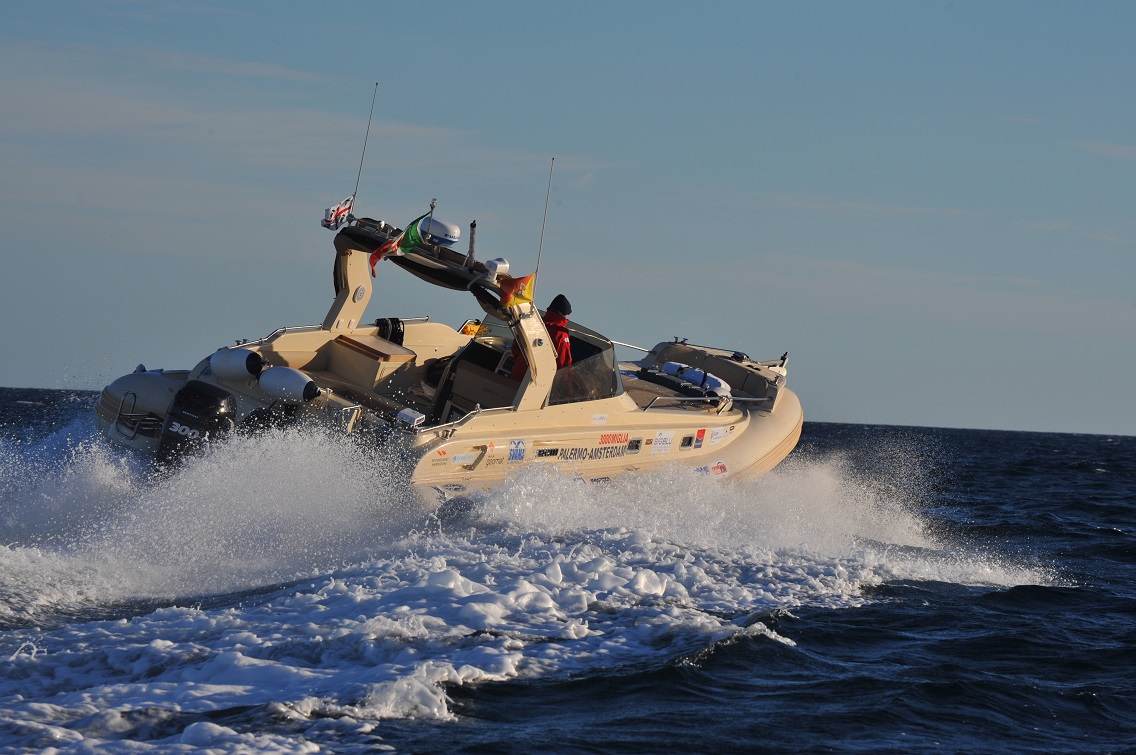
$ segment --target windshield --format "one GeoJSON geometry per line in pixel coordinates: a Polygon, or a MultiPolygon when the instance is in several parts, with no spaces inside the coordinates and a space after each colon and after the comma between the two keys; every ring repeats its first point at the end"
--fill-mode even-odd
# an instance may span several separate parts
{"type": "Polygon", "coordinates": [[[614,348],[610,346],[589,357],[558,370],[553,381],[549,401],[549,405],[554,405],[612,397],[622,392],[622,381],[616,368],[614,348]]]}
{"type": "Polygon", "coordinates": [[[481,321],[473,320],[468,320],[465,327],[464,325],[462,331],[474,335],[476,340],[489,339],[503,339],[511,342],[513,338],[512,332],[509,326],[504,322],[496,318],[488,317],[481,321]],[[465,329],[474,323],[478,323],[475,330],[472,331],[465,329]]]}
{"type": "MultiPolygon", "coordinates": [[[[597,332],[569,320],[567,328],[569,333],[573,363],[558,370],[554,379],[549,399],[549,405],[563,404],[611,397],[622,393],[623,385],[616,366],[614,346],[608,339],[597,332]]],[[[508,368],[512,361],[507,352],[515,335],[505,322],[493,317],[488,317],[481,321],[467,320],[461,331],[474,336],[473,340],[497,350],[505,349],[504,367],[508,368]]]]}

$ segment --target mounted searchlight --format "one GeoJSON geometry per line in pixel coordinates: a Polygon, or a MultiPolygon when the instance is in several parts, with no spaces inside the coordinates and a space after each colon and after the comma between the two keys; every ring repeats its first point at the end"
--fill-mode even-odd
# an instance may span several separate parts
{"type": "Polygon", "coordinates": [[[498,276],[507,274],[510,268],[509,262],[504,258],[499,257],[484,262],[487,272],[486,276],[491,283],[496,283],[498,276]]]}

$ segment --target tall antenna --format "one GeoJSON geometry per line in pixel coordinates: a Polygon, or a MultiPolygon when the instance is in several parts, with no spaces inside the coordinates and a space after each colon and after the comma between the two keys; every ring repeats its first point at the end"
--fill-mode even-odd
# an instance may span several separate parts
{"type": "Polygon", "coordinates": [[[372,103],[368,120],[363,148],[358,171],[356,186],[352,196],[356,197],[361,177],[361,173],[369,136],[369,132],[372,120],[374,107],[377,96],[378,81],[375,84],[372,103]]]}
{"type": "Polygon", "coordinates": [[[540,238],[538,245],[538,257],[534,273],[533,286],[533,296],[535,300],[535,290],[536,282],[539,276],[536,275],[539,271],[543,241],[547,219],[550,193],[554,167],[555,157],[552,157],[550,165],[550,170],[548,182],[548,187],[546,191],[546,201],[544,209],[544,217],[542,223],[542,228],[540,238]]]}

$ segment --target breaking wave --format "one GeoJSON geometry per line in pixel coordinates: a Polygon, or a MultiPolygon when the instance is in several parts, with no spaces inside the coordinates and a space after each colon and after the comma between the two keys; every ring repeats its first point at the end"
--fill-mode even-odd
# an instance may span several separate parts
{"type": "MultiPolygon", "coordinates": [[[[82,422],[40,442],[0,446],[4,503],[0,557],[0,622],[11,628],[1,648],[14,674],[0,684],[0,700],[54,700],[50,707],[21,701],[0,704],[0,722],[28,747],[40,746],[52,737],[123,737],[155,723],[134,710],[165,716],[252,705],[274,706],[284,718],[344,720],[357,727],[387,717],[449,717],[445,684],[590,673],[619,664],[663,663],[738,636],[755,633],[791,644],[766,625],[769,616],[802,606],[849,607],[872,601],[872,588],[894,580],[927,580],[980,585],[1046,584],[1051,577],[1042,569],[938,539],[920,514],[920,471],[901,465],[867,478],[838,456],[795,456],[762,480],[739,485],[673,470],[588,485],[536,467],[464,504],[428,513],[410,492],[396,457],[321,432],[286,430],[234,439],[164,477],[104,446],[82,422]]],[[[226,741],[232,731],[203,722],[177,728],[180,746],[226,741]]],[[[271,749],[276,745],[249,735],[242,745],[271,749]]]]}

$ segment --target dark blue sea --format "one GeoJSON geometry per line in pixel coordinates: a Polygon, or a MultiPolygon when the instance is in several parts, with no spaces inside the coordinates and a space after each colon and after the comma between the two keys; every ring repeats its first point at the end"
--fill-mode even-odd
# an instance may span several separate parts
{"type": "Polygon", "coordinates": [[[806,423],[800,447],[774,473],[756,482],[735,485],[675,470],[596,487],[533,470],[450,516],[430,516],[406,493],[398,461],[365,443],[293,428],[237,439],[163,476],[99,439],[93,420],[94,393],[0,388],[0,749],[7,752],[869,752],[1136,752],[1136,437],[806,423]]]}

